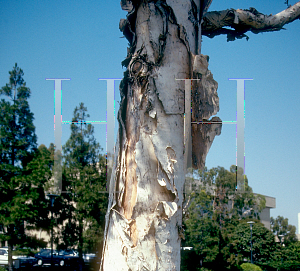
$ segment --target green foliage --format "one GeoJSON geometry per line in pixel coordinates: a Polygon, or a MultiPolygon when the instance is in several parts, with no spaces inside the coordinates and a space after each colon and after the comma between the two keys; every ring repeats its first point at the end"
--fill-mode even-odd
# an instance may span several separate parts
{"type": "Polygon", "coordinates": [[[264,266],[268,266],[273,268],[274,269],[282,271],[299,270],[300,268],[300,241],[291,243],[287,246],[285,246],[277,244],[277,248],[276,251],[275,251],[267,264],[264,264],[264,266]]]}
{"type": "Polygon", "coordinates": [[[12,255],[16,255],[18,256],[22,255],[27,256],[31,256],[33,257],[37,252],[38,254],[38,250],[34,250],[27,248],[25,249],[19,249],[13,250],[12,255]]]}
{"type": "Polygon", "coordinates": [[[241,265],[242,269],[242,270],[247,271],[262,271],[262,269],[258,266],[254,264],[248,263],[244,263],[241,265]]]}
{"type": "Polygon", "coordinates": [[[46,166],[49,163],[37,147],[33,113],[31,112],[27,101],[30,96],[30,90],[26,85],[23,78],[24,72],[15,64],[12,71],[9,72],[9,83],[0,89],[0,96],[4,96],[0,102],[0,196],[1,200],[0,205],[0,224],[3,225],[6,232],[0,236],[0,239],[8,241],[10,255],[13,244],[28,244],[32,246],[36,246],[35,239],[25,235],[24,224],[26,221],[26,228],[35,227],[47,218],[46,205],[44,194],[44,186],[50,177],[50,168],[46,166]]]}
{"type": "MultiPolygon", "coordinates": [[[[276,246],[273,234],[269,230],[265,228],[263,224],[256,220],[252,228],[252,243],[253,261],[258,264],[266,262],[271,258],[273,254],[276,250],[276,246]]],[[[249,224],[245,220],[237,225],[235,232],[232,237],[232,244],[234,245],[234,249],[239,256],[240,254],[240,258],[250,260],[250,247],[251,233],[249,224]]]]}
{"type": "MultiPolygon", "coordinates": [[[[0,115],[1,137],[1,162],[20,168],[25,166],[31,160],[35,150],[36,150],[36,141],[35,128],[33,124],[33,112],[31,114],[27,99],[30,97],[30,89],[26,85],[23,78],[24,72],[15,64],[13,70],[9,72],[10,75],[8,84],[0,89],[0,96],[6,96],[6,100],[2,98],[0,103],[1,109],[0,115]]],[[[18,173],[18,170],[14,171],[18,173]]]]}
{"type": "MultiPolygon", "coordinates": [[[[215,260],[218,253],[219,227],[215,220],[212,219],[213,213],[213,207],[211,203],[211,198],[204,190],[200,190],[196,198],[192,202],[189,208],[189,219],[186,220],[186,233],[188,236],[188,243],[191,244],[196,252],[202,259],[206,259],[206,261],[210,262],[215,260]]],[[[194,192],[190,195],[194,196],[194,192]]]]}
{"type": "Polygon", "coordinates": [[[90,116],[86,113],[87,109],[81,102],[80,106],[75,108],[71,126],[71,134],[69,139],[63,147],[63,189],[72,193],[64,193],[56,202],[56,206],[57,210],[62,210],[56,216],[60,224],[64,224],[60,236],[64,242],[58,244],[62,247],[78,245],[79,252],[88,252],[98,250],[103,237],[103,230],[107,205],[106,180],[106,161],[104,156],[100,154],[101,149],[99,144],[94,137],[94,130],[92,124],[86,124],[86,118],[90,116]],[[69,223],[62,223],[67,220],[69,223]]]}
{"type": "Polygon", "coordinates": [[[183,246],[193,247],[196,255],[189,257],[182,252],[183,270],[201,270],[204,268],[211,270],[240,270],[242,262],[244,270],[260,270],[262,269],[255,269],[254,265],[244,263],[250,262],[251,248],[250,239],[252,241],[253,262],[266,270],[296,270],[300,268],[300,242],[296,241],[295,227],[288,224],[288,220],[280,216],[275,219],[271,218],[271,225],[272,231],[268,230],[264,226],[259,220],[259,214],[265,206],[265,198],[260,195],[254,195],[246,177],[242,178],[240,169],[238,169],[238,182],[244,182],[245,191],[235,191],[236,177],[236,169],[234,165],[228,171],[221,167],[196,172],[190,171],[187,177],[185,186],[186,200],[187,207],[184,208],[185,241],[183,241],[183,246]],[[283,235],[282,244],[275,242],[275,236],[283,235]],[[247,222],[251,220],[255,222],[252,227],[252,240],[250,227],[247,222]],[[187,265],[193,261],[195,261],[193,268],[187,265]]]}
{"type": "Polygon", "coordinates": [[[94,220],[94,222],[90,224],[89,228],[86,229],[83,233],[83,251],[86,252],[96,252],[102,249],[104,232],[103,227],[96,222],[94,220]]]}
{"type": "Polygon", "coordinates": [[[271,219],[271,229],[273,233],[273,234],[277,236],[278,240],[283,239],[281,240],[283,244],[288,245],[291,243],[297,242],[296,229],[296,227],[288,224],[288,219],[281,216],[278,216],[275,220],[272,216],[271,219]]]}
{"type": "MultiPolygon", "coordinates": [[[[242,171],[238,168],[238,181],[244,181],[244,191],[235,191],[236,183],[236,167],[231,166],[230,172],[221,167],[195,172],[190,171],[185,186],[186,197],[189,207],[184,212],[184,223],[186,230],[186,237],[185,246],[192,246],[202,263],[202,267],[218,270],[229,268],[232,270],[238,270],[241,261],[245,255],[238,253],[237,246],[236,232],[241,222],[250,219],[258,219],[260,211],[265,207],[265,200],[263,196],[257,196],[253,194],[251,187],[249,187],[247,177],[242,177],[242,171]]],[[[250,231],[248,224],[247,230],[250,231]]]]}

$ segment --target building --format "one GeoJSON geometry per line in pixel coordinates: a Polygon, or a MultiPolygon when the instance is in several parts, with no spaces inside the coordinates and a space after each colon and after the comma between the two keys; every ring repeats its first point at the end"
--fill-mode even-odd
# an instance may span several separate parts
{"type": "Polygon", "coordinates": [[[266,207],[264,208],[260,214],[260,220],[264,225],[266,228],[270,230],[271,229],[270,220],[271,216],[270,215],[270,211],[272,208],[276,208],[276,199],[273,197],[268,196],[264,195],[263,196],[265,197],[266,201],[266,207]]]}

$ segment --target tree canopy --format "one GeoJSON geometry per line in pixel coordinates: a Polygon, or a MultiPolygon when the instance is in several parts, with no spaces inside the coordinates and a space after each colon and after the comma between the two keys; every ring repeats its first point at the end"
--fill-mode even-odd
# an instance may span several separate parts
{"type": "Polygon", "coordinates": [[[59,220],[62,225],[64,220],[68,221],[62,229],[61,234],[63,241],[60,246],[78,246],[80,253],[99,250],[99,245],[102,240],[104,223],[104,219],[107,207],[106,178],[106,163],[105,158],[101,153],[101,148],[94,136],[94,129],[92,125],[86,123],[88,116],[87,109],[82,102],[79,106],[75,108],[71,126],[71,136],[63,147],[63,189],[68,193],[63,193],[57,203],[57,208],[62,210],[59,220]]]}
{"type": "Polygon", "coordinates": [[[274,219],[272,216],[270,221],[271,223],[271,229],[274,235],[276,235],[277,239],[285,245],[287,245],[294,242],[297,242],[296,229],[297,228],[293,225],[288,224],[288,219],[283,217],[284,216],[278,216],[278,217],[274,219]]]}
{"type": "Polygon", "coordinates": [[[186,238],[185,245],[192,246],[203,266],[216,270],[219,268],[227,266],[232,268],[238,265],[243,257],[249,256],[239,250],[237,244],[241,240],[236,236],[238,228],[243,221],[252,220],[259,221],[259,214],[265,205],[265,198],[259,195],[255,195],[249,186],[247,177],[245,175],[245,191],[236,191],[236,178],[242,178],[242,170],[238,168],[238,175],[236,175],[236,169],[233,165],[229,171],[221,167],[213,168],[209,170],[206,169],[194,172],[192,170],[188,176],[185,187],[186,195],[186,204],[189,206],[184,209],[184,223],[186,227],[186,238]]]}
{"type": "Polygon", "coordinates": [[[294,226],[288,224],[288,220],[280,216],[275,219],[271,218],[271,230],[267,229],[259,220],[259,216],[265,205],[265,200],[263,196],[254,194],[248,183],[247,176],[244,176],[245,184],[245,191],[235,191],[236,178],[241,178],[242,170],[238,169],[237,176],[235,166],[232,166],[229,171],[221,167],[213,168],[209,170],[195,171],[190,170],[187,176],[185,190],[186,196],[184,212],[185,238],[183,246],[193,250],[182,252],[182,270],[196,270],[201,267],[210,270],[237,270],[241,267],[245,270],[254,270],[250,263],[251,247],[252,243],[253,262],[265,270],[292,270],[300,266],[299,243],[296,239],[294,226]],[[248,223],[251,219],[254,223],[252,227],[252,234],[248,223]]]}
{"type": "Polygon", "coordinates": [[[1,240],[8,240],[9,254],[9,268],[12,269],[12,262],[11,258],[13,245],[21,244],[25,246],[26,244],[34,245],[34,240],[25,234],[24,228],[25,222],[27,228],[39,225],[46,217],[45,207],[47,207],[44,194],[44,186],[50,177],[50,168],[46,165],[50,163],[43,154],[43,149],[37,149],[37,139],[33,122],[34,118],[29,106],[28,101],[31,93],[23,78],[24,74],[22,69],[15,64],[12,71],[9,72],[9,83],[0,89],[0,95],[3,97],[0,102],[0,196],[1,200],[0,207],[0,222],[6,229],[5,234],[1,236],[1,240]]]}

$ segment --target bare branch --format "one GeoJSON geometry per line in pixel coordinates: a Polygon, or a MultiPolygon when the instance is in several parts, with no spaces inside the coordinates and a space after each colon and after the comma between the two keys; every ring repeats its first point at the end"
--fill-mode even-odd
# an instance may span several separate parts
{"type": "Polygon", "coordinates": [[[217,35],[224,34],[228,34],[228,40],[233,40],[236,38],[248,37],[244,34],[248,31],[250,31],[256,34],[262,32],[273,31],[277,31],[282,29],[284,25],[292,22],[295,20],[300,18],[300,0],[299,2],[280,12],[275,15],[265,15],[259,12],[254,8],[249,8],[249,10],[236,9],[238,10],[231,9],[220,11],[216,11],[208,12],[204,15],[202,23],[202,34],[211,38],[217,35]],[[228,29],[229,26],[233,29],[228,29]]]}

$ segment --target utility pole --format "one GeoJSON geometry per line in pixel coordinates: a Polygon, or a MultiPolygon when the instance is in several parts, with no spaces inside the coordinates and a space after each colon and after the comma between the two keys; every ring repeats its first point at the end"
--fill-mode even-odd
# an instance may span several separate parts
{"type": "Polygon", "coordinates": [[[250,238],[251,252],[251,264],[253,264],[253,260],[252,249],[252,227],[255,222],[251,221],[248,221],[250,222],[246,222],[250,225],[250,230],[251,234],[250,232],[250,238]]]}
{"type": "Polygon", "coordinates": [[[51,194],[46,195],[49,197],[51,206],[51,269],[52,271],[53,263],[53,209],[54,205],[55,197],[59,197],[57,196],[59,195],[51,194]]]}

